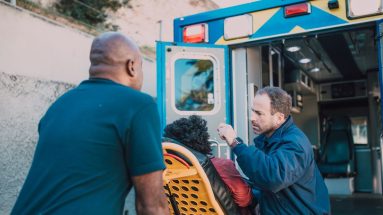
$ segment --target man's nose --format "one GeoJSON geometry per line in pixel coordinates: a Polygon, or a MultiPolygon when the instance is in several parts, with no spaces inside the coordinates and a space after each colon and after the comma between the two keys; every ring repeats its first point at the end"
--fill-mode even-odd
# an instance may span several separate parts
{"type": "Polygon", "coordinates": [[[251,122],[254,122],[256,120],[256,116],[254,112],[251,112],[251,114],[250,118],[251,122]]]}

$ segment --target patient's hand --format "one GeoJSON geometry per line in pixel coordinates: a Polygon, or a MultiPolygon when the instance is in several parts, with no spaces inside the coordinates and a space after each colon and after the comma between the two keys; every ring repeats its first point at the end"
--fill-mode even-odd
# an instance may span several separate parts
{"type": "Polygon", "coordinates": [[[233,142],[233,140],[237,137],[236,133],[232,127],[233,126],[224,123],[220,123],[217,129],[219,135],[221,139],[226,141],[226,143],[230,146],[233,142]]]}

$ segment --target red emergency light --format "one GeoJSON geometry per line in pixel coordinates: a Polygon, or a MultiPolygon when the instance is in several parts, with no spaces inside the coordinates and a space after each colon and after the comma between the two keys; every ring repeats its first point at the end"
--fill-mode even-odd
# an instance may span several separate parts
{"type": "Polygon", "coordinates": [[[203,24],[197,24],[189,26],[184,27],[183,30],[183,42],[188,43],[197,43],[208,42],[208,33],[207,24],[203,24]]]}
{"type": "Polygon", "coordinates": [[[301,15],[310,14],[311,12],[311,4],[309,3],[302,3],[293,5],[285,6],[284,9],[284,14],[285,18],[297,16],[301,15]]]}

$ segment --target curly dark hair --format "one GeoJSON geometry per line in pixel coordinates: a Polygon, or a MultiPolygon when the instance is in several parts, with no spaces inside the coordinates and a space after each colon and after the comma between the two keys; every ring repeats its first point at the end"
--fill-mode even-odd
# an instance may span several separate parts
{"type": "Polygon", "coordinates": [[[205,154],[210,154],[212,150],[211,149],[209,141],[209,135],[207,127],[207,122],[199,116],[193,115],[187,118],[181,118],[166,126],[164,130],[164,137],[170,138],[175,140],[192,148],[193,149],[205,154]]]}

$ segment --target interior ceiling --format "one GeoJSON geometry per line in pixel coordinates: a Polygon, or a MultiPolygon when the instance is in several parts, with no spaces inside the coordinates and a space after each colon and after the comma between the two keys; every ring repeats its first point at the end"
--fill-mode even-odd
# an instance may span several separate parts
{"type": "Polygon", "coordinates": [[[349,48],[358,67],[360,71],[364,76],[367,71],[372,70],[378,70],[378,58],[377,49],[375,37],[375,32],[372,28],[360,31],[353,31],[342,33],[347,41],[349,48]]]}
{"type": "Polygon", "coordinates": [[[314,37],[308,37],[286,40],[284,46],[284,56],[295,65],[296,68],[302,70],[316,82],[318,83],[343,80],[354,80],[363,78],[368,70],[377,70],[378,64],[377,48],[375,44],[374,36],[375,34],[374,29],[370,28],[369,29],[365,29],[322,35],[317,35],[314,37]],[[299,51],[291,52],[286,50],[291,47],[299,47],[299,51]],[[300,60],[305,58],[310,59],[310,62],[305,63],[301,63],[300,60]]]}

